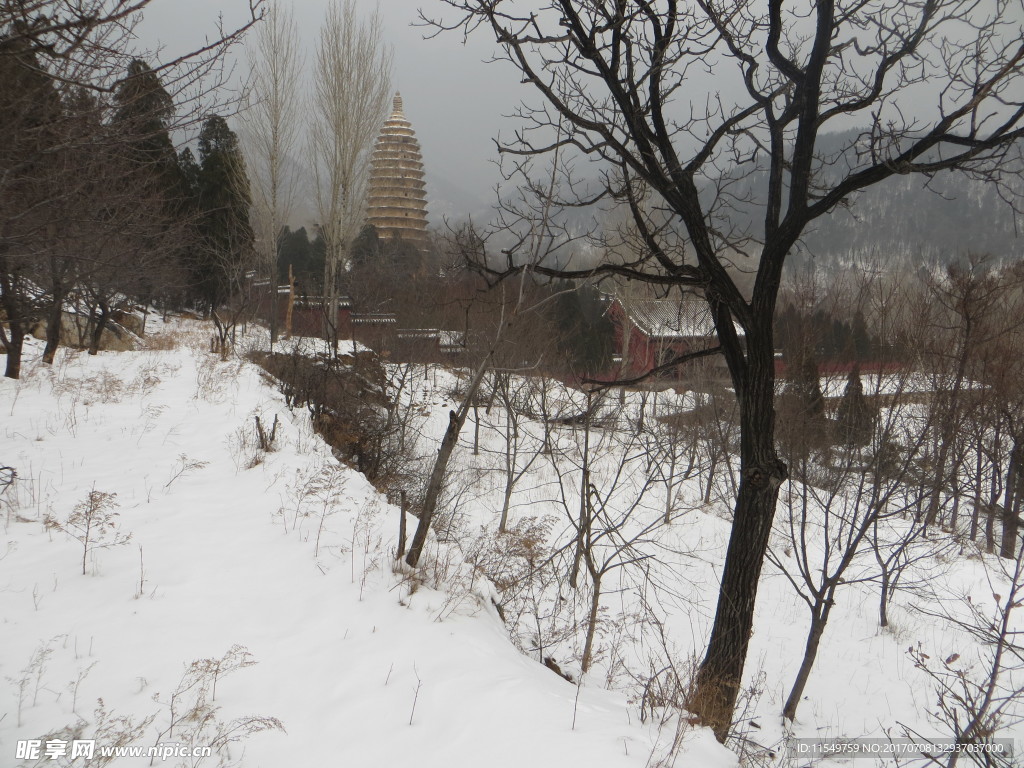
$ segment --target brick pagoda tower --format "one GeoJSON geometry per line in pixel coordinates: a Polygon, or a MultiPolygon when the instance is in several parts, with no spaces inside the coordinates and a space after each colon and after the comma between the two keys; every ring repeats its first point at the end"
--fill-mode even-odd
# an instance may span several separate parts
{"type": "Polygon", "coordinates": [[[375,226],[381,239],[398,238],[423,248],[427,240],[427,204],[421,152],[411,124],[404,115],[401,95],[395,94],[392,113],[383,126],[373,151],[368,198],[367,223],[375,226]]]}

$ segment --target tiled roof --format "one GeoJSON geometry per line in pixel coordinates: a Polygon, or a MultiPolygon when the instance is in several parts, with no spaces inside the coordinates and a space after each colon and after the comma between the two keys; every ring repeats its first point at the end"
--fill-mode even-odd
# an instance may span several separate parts
{"type": "Polygon", "coordinates": [[[644,299],[619,303],[626,311],[631,322],[649,338],[669,339],[674,338],[703,338],[714,335],[715,331],[709,308],[704,300],[693,298],[689,298],[682,301],[644,299]]]}
{"type": "Polygon", "coordinates": [[[359,325],[390,325],[397,324],[397,316],[393,313],[364,313],[362,314],[353,314],[351,317],[351,323],[359,325]]]}

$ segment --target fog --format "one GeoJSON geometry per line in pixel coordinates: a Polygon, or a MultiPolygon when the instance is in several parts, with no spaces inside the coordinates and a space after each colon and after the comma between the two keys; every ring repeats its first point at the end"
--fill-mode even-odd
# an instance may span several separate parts
{"type": "MultiPolygon", "coordinates": [[[[494,138],[513,129],[513,122],[502,117],[511,113],[520,99],[533,96],[520,82],[514,69],[505,62],[485,64],[495,51],[482,33],[465,42],[459,33],[445,33],[434,39],[424,39],[432,30],[416,25],[420,7],[427,16],[444,15],[446,8],[439,0],[387,0],[380,4],[387,40],[394,50],[393,87],[402,94],[406,116],[412,123],[421,145],[429,184],[431,226],[441,226],[443,217],[459,218],[484,215],[494,198],[494,188],[500,179],[494,138]]],[[[245,22],[248,14],[248,0],[155,0],[147,9],[140,30],[140,45],[146,48],[162,47],[162,60],[196,48],[215,35],[220,14],[227,29],[245,22]]],[[[298,0],[294,3],[295,15],[303,37],[307,72],[311,69],[314,48],[328,0],[298,0]]],[[[245,79],[246,59],[243,43],[231,52],[235,84],[245,79]]],[[[369,16],[377,5],[374,0],[356,0],[369,16]]]]}

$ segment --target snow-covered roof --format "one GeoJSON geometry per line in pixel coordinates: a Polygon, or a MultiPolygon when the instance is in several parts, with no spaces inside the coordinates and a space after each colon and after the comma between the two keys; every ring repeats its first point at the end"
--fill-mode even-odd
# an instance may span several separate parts
{"type": "MultiPolygon", "coordinates": [[[[297,297],[294,302],[296,307],[322,307],[325,302],[325,298],[320,296],[307,296],[303,297],[297,297]]],[[[349,309],[353,306],[351,298],[342,296],[336,298],[338,309],[349,309]]]]}
{"type": "Polygon", "coordinates": [[[438,340],[441,332],[436,329],[400,329],[396,331],[396,337],[405,340],[415,339],[438,340]]]}
{"type": "Polygon", "coordinates": [[[443,348],[462,348],[466,346],[465,332],[446,330],[439,330],[440,343],[443,348]]]}
{"type": "Polygon", "coordinates": [[[397,316],[393,313],[362,313],[364,314],[353,315],[350,321],[354,324],[363,325],[386,325],[397,324],[397,316]]]}
{"type": "Polygon", "coordinates": [[[715,334],[714,324],[708,306],[704,300],[695,298],[687,298],[681,301],[675,300],[642,299],[619,302],[632,323],[649,338],[669,339],[674,338],[706,338],[715,334]]]}

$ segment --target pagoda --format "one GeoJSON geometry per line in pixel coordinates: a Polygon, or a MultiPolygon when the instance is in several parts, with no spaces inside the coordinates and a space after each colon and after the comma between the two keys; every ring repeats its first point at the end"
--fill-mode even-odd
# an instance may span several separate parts
{"type": "Polygon", "coordinates": [[[393,112],[383,125],[372,156],[368,198],[367,223],[373,225],[382,239],[400,239],[424,248],[427,240],[426,194],[421,152],[411,124],[404,115],[401,95],[396,93],[393,103],[393,112]]]}

